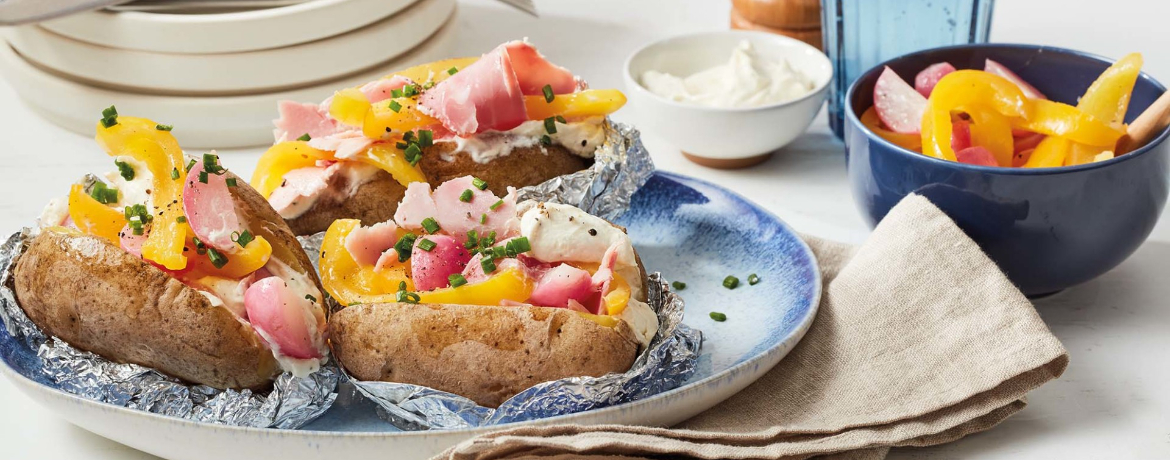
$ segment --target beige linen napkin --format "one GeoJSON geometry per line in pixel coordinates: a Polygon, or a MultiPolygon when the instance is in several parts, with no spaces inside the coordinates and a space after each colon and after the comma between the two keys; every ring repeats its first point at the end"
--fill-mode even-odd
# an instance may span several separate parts
{"type": "Polygon", "coordinates": [[[628,426],[542,426],[511,429],[467,440],[441,456],[457,460],[515,458],[627,458],[644,456],[694,458],[806,458],[825,454],[837,459],[882,459],[892,446],[923,446],[944,443],[990,428],[1024,407],[1027,392],[1061,375],[1068,363],[1067,353],[1030,304],[993,263],[954,223],[925,198],[913,194],[894,208],[863,245],[857,248],[807,237],[824,274],[825,289],[818,315],[807,335],[779,365],[743,392],[672,429],[628,426]]]}

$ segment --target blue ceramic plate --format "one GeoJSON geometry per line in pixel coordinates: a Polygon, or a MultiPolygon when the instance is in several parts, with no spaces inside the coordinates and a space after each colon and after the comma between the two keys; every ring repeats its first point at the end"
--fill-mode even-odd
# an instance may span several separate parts
{"type": "MultiPolygon", "coordinates": [[[[616,222],[626,226],[648,271],[661,271],[667,279],[685,282],[686,324],[703,331],[704,341],[696,373],[683,387],[641,400],[603,409],[523,423],[546,424],[550,423],[671,425],[688,419],[740,391],[778,363],[801,339],[814,319],[821,292],[820,273],[810,249],[778,218],[749,201],[718,186],[692,178],[659,172],[635,195],[630,211],[616,222]],[[728,275],[738,276],[741,286],[730,291],[721,284],[728,275]],[[724,323],[710,319],[711,311],[726,314],[724,323]],[[753,286],[746,281],[753,272],[761,281],[753,286]]],[[[376,417],[373,405],[345,389],[331,410],[301,431],[239,428],[191,422],[86,400],[61,391],[40,377],[38,359],[4,331],[0,331],[0,353],[6,366],[0,368],[23,391],[72,422],[105,437],[166,458],[254,459],[258,456],[291,460],[316,457],[322,451],[333,457],[374,458],[392,450],[397,458],[427,458],[462,440],[498,428],[400,433],[376,417]]]]}

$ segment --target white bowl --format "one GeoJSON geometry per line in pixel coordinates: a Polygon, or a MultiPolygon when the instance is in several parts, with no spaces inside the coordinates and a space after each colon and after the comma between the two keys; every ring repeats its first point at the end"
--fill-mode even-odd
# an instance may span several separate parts
{"type": "Polygon", "coordinates": [[[792,38],[756,31],[730,30],[685,35],[654,42],[633,53],[626,61],[624,75],[629,101],[637,115],[640,128],[659,136],[679,147],[689,158],[701,164],[717,167],[744,167],[767,159],[771,153],[792,141],[806,130],[819,111],[832,76],[832,66],[826,55],[812,46],[792,38]],[[683,77],[726,63],[735,47],[743,40],[749,41],[761,59],[787,60],[792,67],[809,77],[814,83],[814,90],[803,97],[782,103],[749,108],[721,108],[701,106],[673,101],[653,93],[641,84],[641,76],[650,69],[683,77]]]}

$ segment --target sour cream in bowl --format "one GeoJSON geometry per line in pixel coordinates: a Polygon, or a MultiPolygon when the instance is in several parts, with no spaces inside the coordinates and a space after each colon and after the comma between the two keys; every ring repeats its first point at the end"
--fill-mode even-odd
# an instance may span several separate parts
{"type": "Polygon", "coordinates": [[[761,162],[805,131],[820,109],[832,74],[831,64],[826,56],[815,48],[795,39],[761,32],[732,30],[680,36],[652,43],[635,52],[626,62],[624,77],[630,102],[638,125],[648,132],[662,137],[679,148],[688,159],[707,166],[722,168],[746,167],[761,162]]]}

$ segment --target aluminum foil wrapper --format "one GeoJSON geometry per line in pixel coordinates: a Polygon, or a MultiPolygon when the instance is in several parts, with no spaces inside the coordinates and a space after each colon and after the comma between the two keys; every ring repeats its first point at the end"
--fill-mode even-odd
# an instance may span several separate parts
{"type": "Polygon", "coordinates": [[[628,125],[607,120],[607,139],[595,152],[593,165],[588,169],[554,178],[537,185],[525,187],[518,190],[518,201],[530,200],[574,205],[594,215],[611,220],[623,214],[628,208],[632,196],[653,174],[654,166],[649,153],[642,144],[638,130],[628,125]]]}
{"type": "Polygon", "coordinates": [[[237,426],[295,429],[305,425],[325,412],[337,397],[336,390],[342,374],[334,363],[327,363],[318,371],[305,378],[297,378],[288,373],[280,375],[269,392],[258,393],[247,390],[221,390],[202,385],[188,384],[143,366],[113,362],[92,353],[76,349],[58,338],[46,336],[25,314],[16,301],[11,274],[17,258],[24,250],[24,241],[34,235],[35,230],[26,229],[9,237],[0,248],[0,319],[10,335],[36,352],[40,362],[43,380],[54,382],[62,390],[83,397],[119,406],[196,421],[237,426]]]}
{"type": "MultiPolygon", "coordinates": [[[[453,429],[485,426],[538,419],[602,408],[645,398],[680,386],[693,374],[702,340],[701,333],[682,324],[684,305],[682,299],[671,291],[659,273],[648,276],[648,304],[656,311],[660,326],[649,347],[644,348],[628,372],[597,377],[577,377],[542,383],[522,391],[495,409],[480,406],[464,397],[417,385],[382,382],[360,381],[346,375],[360,393],[375,402],[383,419],[404,430],[453,429]]],[[[637,130],[627,125],[610,122],[607,141],[595,152],[595,163],[590,169],[552,179],[541,184],[519,189],[519,199],[570,204],[607,219],[616,218],[627,210],[632,196],[653,174],[654,166],[637,130]]],[[[324,233],[298,238],[316,265],[324,233]]]]}

